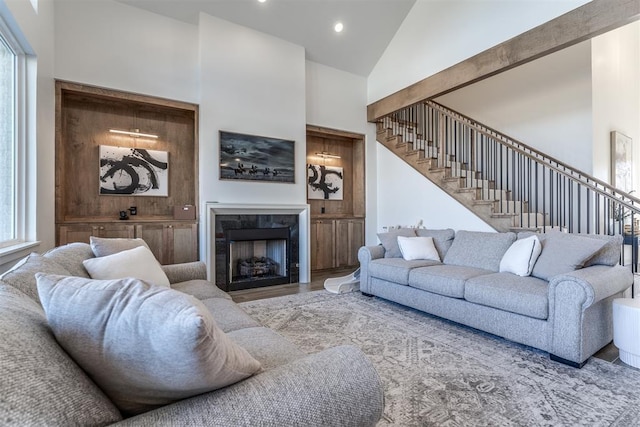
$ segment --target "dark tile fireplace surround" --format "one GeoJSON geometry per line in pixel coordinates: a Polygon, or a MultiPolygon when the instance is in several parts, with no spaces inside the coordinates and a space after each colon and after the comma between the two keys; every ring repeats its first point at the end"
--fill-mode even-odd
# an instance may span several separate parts
{"type": "Polygon", "coordinates": [[[299,246],[300,238],[298,214],[217,214],[215,218],[215,284],[223,290],[229,291],[288,283],[295,283],[299,281],[299,246]],[[245,254],[245,258],[236,259],[238,251],[245,254]],[[253,247],[258,248],[257,253],[253,254],[253,247]],[[236,249],[232,251],[232,245],[236,245],[236,249]]]}

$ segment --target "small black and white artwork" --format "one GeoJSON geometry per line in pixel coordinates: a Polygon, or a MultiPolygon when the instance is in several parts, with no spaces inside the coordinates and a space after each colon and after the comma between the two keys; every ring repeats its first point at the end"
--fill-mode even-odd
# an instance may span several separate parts
{"type": "Polygon", "coordinates": [[[343,168],[309,164],[307,168],[308,172],[308,199],[343,200],[343,168]]]}
{"type": "Polygon", "coordinates": [[[286,183],[295,183],[295,173],[294,141],[267,137],[220,131],[220,178],[228,180],[239,180],[262,181],[286,183]]]}
{"type": "Polygon", "coordinates": [[[106,195],[153,196],[168,196],[168,152],[163,151],[101,145],[99,149],[100,172],[99,183],[99,194],[106,195]]]}

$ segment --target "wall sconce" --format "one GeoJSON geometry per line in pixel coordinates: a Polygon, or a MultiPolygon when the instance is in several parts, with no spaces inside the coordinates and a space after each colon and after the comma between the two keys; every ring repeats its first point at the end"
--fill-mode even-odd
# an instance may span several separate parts
{"type": "Polygon", "coordinates": [[[341,157],[341,156],[324,151],[315,153],[317,157],[318,156],[323,158],[327,158],[340,159],[341,157]]]}
{"type": "Polygon", "coordinates": [[[114,129],[109,129],[109,132],[113,133],[126,135],[131,136],[135,138],[141,137],[146,138],[151,138],[156,139],[159,137],[156,135],[152,134],[148,134],[139,132],[139,129],[134,129],[130,131],[126,131],[114,129]]]}

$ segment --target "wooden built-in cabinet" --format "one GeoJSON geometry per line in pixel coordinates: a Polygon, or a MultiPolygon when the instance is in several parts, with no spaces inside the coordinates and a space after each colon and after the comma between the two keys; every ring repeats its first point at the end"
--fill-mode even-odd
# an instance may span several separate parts
{"type": "Polygon", "coordinates": [[[360,247],[364,245],[364,219],[351,219],[315,219],[311,221],[311,270],[325,270],[330,269],[354,267],[358,265],[357,253],[360,247]]]}
{"type": "Polygon", "coordinates": [[[174,218],[174,207],[188,205],[198,206],[197,178],[198,172],[197,105],[56,80],[56,195],[55,214],[58,245],[74,242],[88,242],[91,236],[123,238],[143,238],[159,261],[164,264],[185,262],[198,260],[198,213],[193,220],[178,220],[174,218]],[[168,153],[168,196],[122,195],[99,195],[100,179],[100,146],[111,146],[162,151],[168,153]],[[109,129],[132,130],[157,135],[157,138],[136,137],[111,133],[109,129]],[[130,215],[129,220],[119,220],[119,211],[128,213],[131,206],[137,207],[137,215],[130,215]]]}
{"type": "Polygon", "coordinates": [[[365,189],[364,135],[307,125],[307,164],[343,168],[342,191],[343,196],[341,200],[308,198],[311,214],[311,230],[310,234],[311,250],[311,271],[356,267],[358,263],[357,254],[360,247],[364,245],[365,227],[365,189]],[[331,154],[331,156],[322,156],[317,153],[331,154]]]}

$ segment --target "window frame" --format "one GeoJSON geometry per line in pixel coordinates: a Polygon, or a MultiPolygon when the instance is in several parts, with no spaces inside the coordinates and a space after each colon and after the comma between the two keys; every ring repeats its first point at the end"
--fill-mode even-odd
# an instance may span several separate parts
{"type": "Polygon", "coordinates": [[[28,193],[34,193],[36,189],[29,177],[29,173],[35,171],[36,161],[28,161],[27,152],[37,152],[29,148],[35,145],[35,128],[29,129],[29,116],[35,116],[35,105],[29,105],[35,101],[29,89],[37,83],[37,76],[30,71],[35,70],[36,61],[35,56],[30,55],[20,41],[20,35],[6,21],[0,9],[0,36],[15,56],[14,68],[14,122],[13,127],[14,135],[13,139],[14,149],[14,203],[15,215],[14,222],[15,232],[14,239],[0,242],[0,271],[3,271],[2,265],[15,260],[25,255],[25,251],[40,244],[35,238],[35,204],[31,202],[36,197],[30,197],[28,193]]]}

